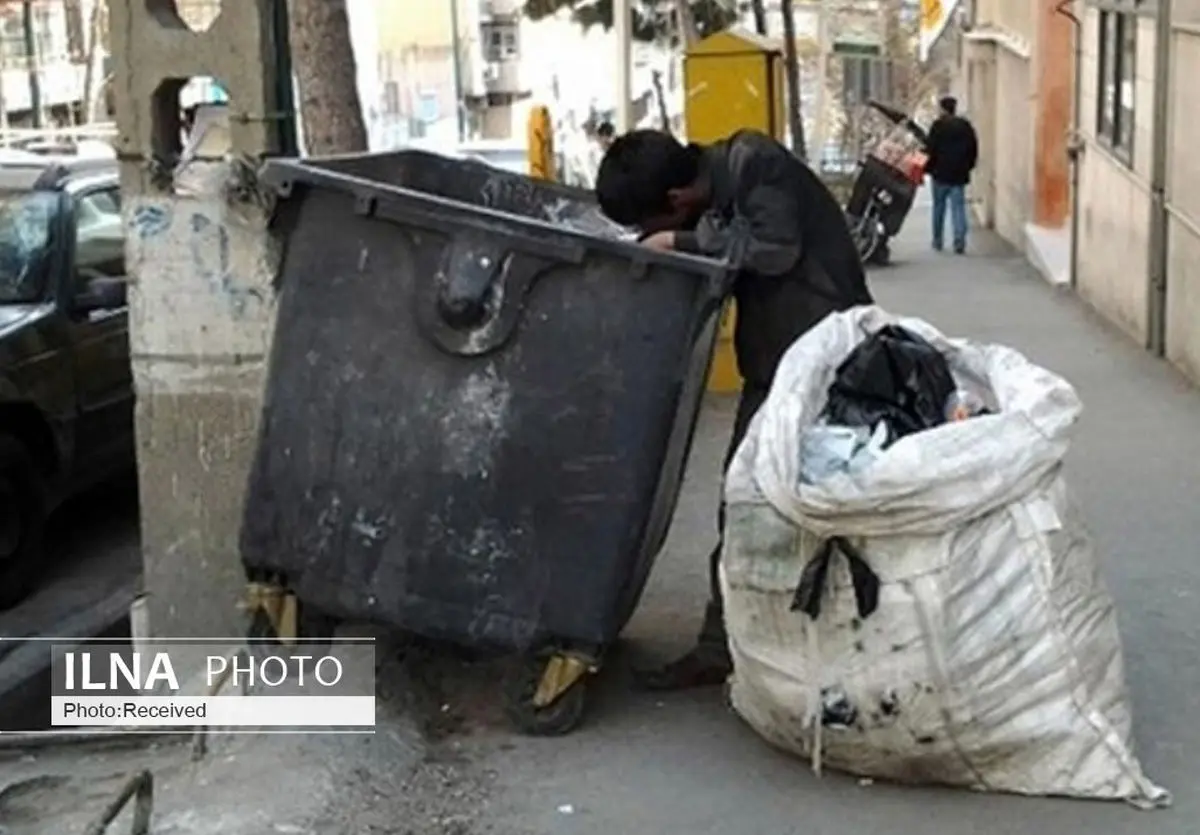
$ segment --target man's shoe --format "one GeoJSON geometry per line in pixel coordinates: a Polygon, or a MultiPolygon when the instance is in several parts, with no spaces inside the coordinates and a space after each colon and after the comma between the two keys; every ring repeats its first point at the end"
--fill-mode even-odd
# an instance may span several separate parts
{"type": "Polygon", "coordinates": [[[724,685],[732,671],[732,662],[726,647],[700,645],[677,660],[659,669],[635,672],[635,680],[642,689],[653,691],[671,691],[724,685]]]}

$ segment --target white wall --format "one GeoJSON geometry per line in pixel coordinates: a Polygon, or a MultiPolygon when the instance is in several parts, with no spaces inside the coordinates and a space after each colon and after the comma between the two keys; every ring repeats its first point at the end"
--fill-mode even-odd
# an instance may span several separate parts
{"type": "Polygon", "coordinates": [[[1098,50],[1098,11],[1089,8],[1084,16],[1081,119],[1081,129],[1086,143],[1080,168],[1077,290],[1084,299],[1138,342],[1145,344],[1148,333],[1148,261],[1150,198],[1151,136],[1155,42],[1154,20],[1142,18],[1137,37],[1137,65],[1135,73],[1135,130],[1132,166],[1116,158],[1096,137],[1098,50]]]}
{"type": "Polygon", "coordinates": [[[1024,247],[1025,224],[1031,219],[1033,206],[1034,120],[1029,117],[1034,95],[1031,60],[1003,46],[997,46],[995,70],[996,75],[994,124],[996,132],[991,164],[995,173],[994,201],[994,223],[997,232],[1018,247],[1024,247]]]}
{"type": "MultiPolygon", "coordinates": [[[[1168,248],[1166,350],[1168,358],[1187,373],[1193,380],[1200,381],[1200,157],[1195,152],[1193,111],[1197,100],[1196,79],[1200,77],[1200,28],[1179,28],[1173,35],[1172,77],[1170,98],[1167,194],[1170,216],[1167,235],[1168,248]]],[[[1200,4],[1192,2],[1190,20],[1200,20],[1200,4]]]]}

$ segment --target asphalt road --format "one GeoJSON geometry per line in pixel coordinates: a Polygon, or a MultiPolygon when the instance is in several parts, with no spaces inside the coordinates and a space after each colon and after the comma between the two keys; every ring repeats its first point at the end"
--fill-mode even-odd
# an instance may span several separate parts
{"type": "Polygon", "coordinates": [[[47,719],[48,701],[39,678],[50,658],[42,645],[22,641],[29,637],[116,637],[128,631],[126,620],[141,568],[136,480],[132,475],[84,494],[61,507],[51,518],[48,530],[45,571],[36,591],[16,608],[0,613],[0,731],[40,727],[47,719]]]}

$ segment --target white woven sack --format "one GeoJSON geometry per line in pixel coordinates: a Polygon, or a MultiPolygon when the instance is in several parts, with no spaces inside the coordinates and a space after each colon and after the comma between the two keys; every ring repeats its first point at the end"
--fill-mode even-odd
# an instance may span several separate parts
{"type": "Polygon", "coordinates": [[[734,664],[730,695],[736,711],[772,744],[860,776],[1032,794],[1121,799],[1146,807],[1168,805],[1171,795],[1146,779],[1132,751],[1130,712],[1114,608],[1060,470],[1081,405],[1069,384],[1005,347],[948,339],[923,321],[893,317],[876,307],[866,307],[830,316],[792,346],[726,477],[727,521],[722,567],[726,622],[734,664]],[[946,355],[957,378],[984,384],[994,393],[999,412],[902,438],[860,472],[835,475],[816,486],[800,484],[800,437],[822,411],[836,368],[865,336],[894,322],[932,342],[946,355]],[[877,609],[861,609],[847,559],[833,552],[816,619],[792,608],[800,577],[822,544],[842,537],[880,580],[877,609]]]}

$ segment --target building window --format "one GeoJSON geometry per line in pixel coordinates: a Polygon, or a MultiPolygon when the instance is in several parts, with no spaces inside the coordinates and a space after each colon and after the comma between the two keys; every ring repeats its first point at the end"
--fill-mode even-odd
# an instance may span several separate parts
{"type": "Polygon", "coordinates": [[[401,113],[401,100],[399,84],[395,81],[389,79],[384,82],[383,89],[383,104],[385,114],[393,116],[401,113]]]}
{"type": "Polygon", "coordinates": [[[876,57],[856,56],[843,56],[842,61],[843,100],[850,106],[862,105],[871,99],[890,100],[891,96],[891,65],[885,60],[876,57]]]}
{"type": "Polygon", "coordinates": [[[1136,41],[1138,18],[1136,14],[1116,11],[1101,11],[1099,31],[1099,62],[1097,132],[1099,138],[1127,161],[1131,160],[1135,118],[1135,93],[1136,41]]]}
{"type": "Polygon", "coordinates": [[[517,58],[518,53],[518,40],[515,25],[506,25],[489,24],[482,27],[482,43],[485,61],[496,62],[517,58]]]}
{"type": "MultiPolygon", "coordinates": [[[[65,19],[56,16],[53,9],[44,4],[34,5],[32,26],[37,57],[43,61],[55,60],[64,56],[67,48],[66,39],[65,19]]],[[[23,12],[20,6],[10,4],[4,8],[0,20],[0,55],[6,60],[19,64],[29,58],[25,34],[23,12]]]]}

